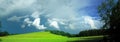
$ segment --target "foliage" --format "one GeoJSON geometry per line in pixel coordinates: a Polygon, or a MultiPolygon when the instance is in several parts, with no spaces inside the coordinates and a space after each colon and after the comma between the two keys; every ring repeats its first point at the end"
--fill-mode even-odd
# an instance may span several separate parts
{"type": "Polygon", "coordinates": [[[104,2],[100,5],[98,11],[99,9],[99,13],[102,18],[102,20],[105,22],[105,26],[104,24],[103,28],[107,28],[107,34],[110,36],[106,37],[106,38],[105,42],[111,41],[112,42],[112,41],[117,42],[115,41],[120,41],[120,40],[117,39],[120,39],[120,33],[119,35],[120,31],[120,26],[119,28],[120,24],[119,26],[120,22],[120,0],[119,0],[116,2],[115,3],[116,0],[108,0],[104,2]]]}
{"type": "Polygon", "coordinates": [[[97,36],[102,35],[106,35],[105,31],[106,33],[106,29],[92,29],[90,30],[86,30],[82,31],[81,30],[79,34],[71,34],[63,31],[53,30],[46,30],[44,31],[48,31],[54,34],[59,35],[70,37],[76,37],[89,36],[97,36]]]}
{"type": "Polygon", "coordinates": [[[116,2],[115,4],[114,0],[108,0],[104,1],[99,7],[98,5],[98,10],[99,16],[100,16],[102,21],[105,23],[103,27],[103,29],[107,29],[111,26],[109,26],[110,22],[110,18],[112,15],[112,8],[115,6],[116,2]]]}
{"type": "Polygon", "coordinates": [[[90,30],[85,30],[80,32],[78,36],[94,36],[101,35],[105,35],[107,34],[103,32],[105,32],[105,29],[92,29],[90,30]]]}
{"type": "Polygon", "coordinates": [[[75,36],[75,34],[71,34],[63,31],[54,30],[50,30],[51,33],[64,36],[71,37],[75,36]]]}
{"type": "Polygon", "coordinates": [[[0,36],[6,36],[10,34],[6,31],[2,32],[0,32],[0,36]]]}

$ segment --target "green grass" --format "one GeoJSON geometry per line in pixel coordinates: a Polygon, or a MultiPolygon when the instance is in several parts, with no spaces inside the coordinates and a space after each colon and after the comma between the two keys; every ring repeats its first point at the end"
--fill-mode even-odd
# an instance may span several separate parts
{"type": "Polygon", "coordinates": [[[49,32],[33,32],[35,33],[30,33],[24,34],[14,35],[2,37],[0,37],[0,42],[64,42],[71,41],[69,42],[74,41],[85,41],[92,40],[96,40],[96,38],[102,39],[101,38],[103,37],[101,36],[96,36],[82,37],[75,37],[69,38],[64,36],[58,35],[53,34],[49,32]]]}

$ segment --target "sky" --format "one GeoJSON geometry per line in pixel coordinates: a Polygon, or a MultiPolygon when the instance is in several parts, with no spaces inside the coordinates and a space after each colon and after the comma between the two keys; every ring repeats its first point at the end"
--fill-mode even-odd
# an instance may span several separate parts
{"type": "Polygon", "coordinates": [[[72,34],[76,34],[80,32],[81,31],[91,29],[99,29],[103,24],[104,23],[100,21],[100,18],[97,11],[97,8],[101,3],[103,1],[99,0],[0,0],[0,20],[2,23],[2,30],[4,31],[8,31],[10,33],[24,33],[40,31],[49,30],[58,30],[67,32],[72,34]]]}

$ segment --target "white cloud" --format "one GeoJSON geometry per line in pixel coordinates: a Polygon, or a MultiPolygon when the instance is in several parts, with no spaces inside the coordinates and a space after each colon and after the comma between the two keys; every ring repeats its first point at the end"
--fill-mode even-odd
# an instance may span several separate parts
{"type": "Polygon", "coordinates": [[[26,18],[25,20],[24,18],[24,22],[28,24],[28,26],[31,26],[32,22],[31,20],[30,22],[30,18],[26,18]]]}
{"type": "Polygon", "coordinates": [[[64,6],[60,6],[60,8],[58,8],[52,12],[46,15],[50,18],[54,18],[63,19],[72,19],[72,17],[73,17],[77,18],[75,16],[79,15],[78,14],[74,9],[75,8],[71,7],[63,5],[64,6]]]}
{"type": "Polygon", "coordinates": [[[28,25],[26,26],[31,26],[32,22],[30,19],[31,18],[26,18],[25,17],[24,22],[21,26],[23,28],[27,27],[25,26],[28,25]]]}
{"type": "Polygon", "coordinates": [[[60,30],[59,26],[57,21],[48,19],[48,21],[50,25],[50,26],[54,27],[59,30],[60,30]]]}
{"type": "Polygon", "coordinates": [[[70,29],[74,30],[76,28],[73,24],[69,24],[70,29]]]}
{"type": "Polygon", "coordinates": [[[8,15],[12,15],[9,13],[17,9],[27,8],[33,4],[36,0],[0,0],[0,6],[1,4],[0,9],[0,14],[1,12],[0,17],[3,17],[8,15]]]}
{"type": "Polygon", "coordinates": [[[38,29],[45,29],[47,28],[43,26],[45,25],[40,25],[40,18],[36,18],[33,22],[32,25],[36,27],[38,29]]]}
{"type": "Polygon", "coordinates": [[[42,30],[48,28],[43,25],[40,25],[40,18],[35,18],[35,20],[33,21],[30,20],[30,18],[25,18],[24,21],[25,23],[22,25],[20,26],[23,28],[25,28],[26,23],[28,25],[26,26],[31,26],[31,25],[36,27],[38,29],[42,30]]]}
{"type": "Polygon", "coordinates": [[[21,24],[21,28],[25,28],[25,27],[24,23],[22,26],[21,24]]]}
{"type": "Polygon", "coordinates": [[[36,11],[30,16],[34,18],[39,18],[40,14],[38,11],[36,11]]]}
{"type": "Polygon", "coordinates": [[[40,18],[36,18],[32,24],[38,26],[39,26],[40,22],[40,18]]]}
{"type": "Polygon", "coordinates": [[[97,29],[97,27],[96,27],[93,19],[91,19],[93,18],[89,16],[85,16],[84,20],[85,18],[85,22],[86,22],[90,25],[92,29],[97,29]]]}
{"type": "Polygon", "coordinates": [[[19,21],[22,17],[21,17],[14,16],[9,18],[6,20],[11,21],[19,21]]]}

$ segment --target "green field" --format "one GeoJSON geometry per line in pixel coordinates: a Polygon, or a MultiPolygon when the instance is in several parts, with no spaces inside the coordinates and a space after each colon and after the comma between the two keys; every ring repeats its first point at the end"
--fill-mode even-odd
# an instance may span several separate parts
{"type": "Polygon", "coordinates": [[[4,37],[0,37],[0,42],[70,42],[75,41],[88,42],[92,42],[97,40],[97,41],[101,39],[102,39],[103,36],[96,36],[82,37],[73,37],[69,38],[64,36],[53,34],[49,32],[35,32],[33,33],[22,34],[14,35],[6,36],[4,37]]]}

